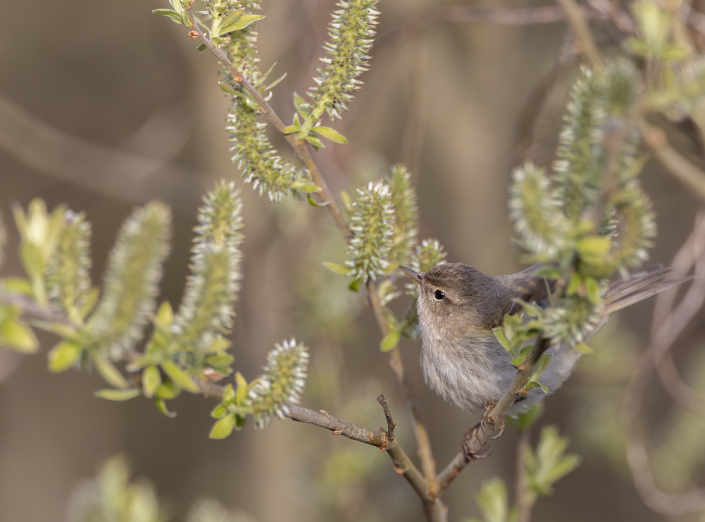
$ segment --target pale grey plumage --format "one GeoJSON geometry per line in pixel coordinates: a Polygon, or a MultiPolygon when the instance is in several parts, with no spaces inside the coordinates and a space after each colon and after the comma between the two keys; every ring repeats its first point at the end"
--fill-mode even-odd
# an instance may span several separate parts
{"type": "MultiPolygon", "coordinates": [[[[547,298],[549,286],[545,279],[533,277],[538,265],[515,274],[502,276],[488,276],[463,263],[440,264],[422,275],[403,268],[417,283],[417,307],[422,340],[421,363],[426,383],[448,402],[469,412],[481,412],[485,401],[497,402],[509,386],[516,372],[510,361],[512,357],[495,338],[491,329],[502,325],[504,315],[521,312],[520,307],[512,299],[518,297],[528,302],[539,302],[547,298]],[[434,295],[438,289],[444,294],[440,300],[434,295]]],[[[632,275],[611,285],[604,297],[604,310],[597,325],[590,333],[590,338],[608,321],[611,313],[681,283],[684,279],[674,279],[673,269],[656,267],[632,275]]],[[[539,381],[552,393],[562,385],[571,373],[580,355],[578,351],[567,346],[553,346],[547,351],[554,356],[539,381]]],[[[543,399],[546,395],[540,388],[533,388],[526,399],[517,403],[510,409],[509,414],[521,412],[529,404],[543,399]]]]}

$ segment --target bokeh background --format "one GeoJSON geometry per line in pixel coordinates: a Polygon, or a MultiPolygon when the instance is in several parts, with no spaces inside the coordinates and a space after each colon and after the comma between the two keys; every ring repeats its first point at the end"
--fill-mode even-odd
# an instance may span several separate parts
{"type": "MultiPolygon", "coordinates": [[[[362,295],[347,291],[345,278],[326,272],[321,261],[342,262],[344,246],[326,212],[290,198],[275,206],[243,184],[232,162],[224,126],[228,100],[217,86],[217,65],[211,54],[199,52],[184,28],[151,13],[151,9],[168,7],[166,0],[129,0],[114,2],[36,0],[4,3],[0,53],[0,209],[6,223],[11,223],[10,205],[44,197],[50,209],[61,202],[86,213],[93,226],[93,281],[99,281],[118,227],[134,206],[157,197],[170,205],[175,213],[173,249],[164,271],[161,298],[180,303],[197,207],[204,192],[222,177],[242,187],[245,208],[244,277],[232,339],[237,369],[250,378],[257,374],[274,342],[294,336],[312,348],[310,376],[302,404],[375,429],[385,422],[375,398],[384,392],[399,422],[398,435],[410,455],[414,447],[408,416],[386,354],[378,350],[380,334],[362,295]]],[[[209,440],[211,400],[184,395],[172,404],[179,416],[168,420],[145,399],[113,404],[93,397],[94,390],[104,387],[98,376],[77,372],[49,374],[44,354],[24,356],[0,349],[0,520],[10,522],[66,521],[75,490],[112,454],[126,454],[137,477],[148,477],[173,519],[180,522],[197,499],[209,496],[260,521],[371,520],[424,520],[419,501],[408,484],[395,474],[386,455],[312,426],[281,420],[258,432],[250,424],[224,441],[209,440]]],[[[378,40],[365,84],[341,122],[332,125],[351,141],[314,154],[334,195],[380,177],[396,162],[405,162],[413,172],[421,217],[420,238],[437,237],[449,252],[448,261],[463,261],[493,275],[522,268],[506,210],[507,184],[542,89],[554,66],[566,28],[563,23],[518,27],[448,23],[435,25],[409,39],[395,40],[388,36],[411,18],[446,5],[433,0],[382,0],[378,40]]],[[[648,338],[653,303],[643,302],[625,311],[592,343],[599,354],[585,358],[562,391],[548,398],[541,424],[555,424],[571,438],[570,450],[584,455],[583,465],[558,483],[554,495],[538,500],[534,520],[658,521],[665,518],[649,511],[638,497],[625,461],[618,415],[622,388],[648,338]]],[[[274,76],[288,72],[270,103],[286,122],[293,116],[292,92],[304,93],[310,85],[334,2],[330,0],[265,0],[259,42],[263,70],[278,61],[274,76]]],[[[691,230],[699,201],[652,160],[641,177],[654,205],[660,230],[651,259],[668,264],[691,230]]],[[[402,354],[421,401],[439,468],[459,450],[463,433],[478,420],[444,403],[424,386],[418,362],[418,342],[402,340],[402,354]]],[[[492,458],[471,464],[443,495],[454,521],[478,514],[473,496],[484,480],[496,475],[513,484],[517,435],[509,432],[495,446],[492,458]]],[[[702,313],[678,341],[677,359],[693,372],[701,366],[705,322],[702,313]]],[[[654,441],[664,443],[671,434],[659,429],[667,419],[682,418],[655,382],[646,401],[654,441]]],[[[698,473],[705,449],[690,441],[687,474],[675,473],[685,487],[698,473]]],[[[2,276],[21,275],[12,226],[2,276]]],[[[456,5],[527,7],[531,2],[461,2],[456,5]]],[[[677,463],[669,448],[679,449],[677,440],[660,451],[660,462],[677,463]]],[[[566,86],[578,67],[573,64],[560,72],[566,86]]],[[[673,133],[689,154],[697,152],[684,136],[673,133]]],[[[548,141],[541,159],[548,162],[555,143],[548,141]]],[[[55,340],[46,334],[41,339],[45,354],[55,340]]],[[[403,297],[394,308],[401,313],[409,302],[403,297]]],[[[687,420],[689,426],[705,431],[701,421],[687,420]]]]}

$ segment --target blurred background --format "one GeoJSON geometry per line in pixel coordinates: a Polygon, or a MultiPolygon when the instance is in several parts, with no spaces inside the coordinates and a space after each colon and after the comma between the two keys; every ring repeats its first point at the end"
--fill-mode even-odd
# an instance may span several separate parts
{"type": "MultiPolygon", "coordinates": [[[[362,295],[348,292],[346,279],[324,270],[321,261],[343,262],[345,247],[326,212],[290,198],[275,206],[243,184],[231,159],[224,125],[228,101],[216,84],[218,67],[211,54],[198,52],[186,29],[150,12],[168,6],[166,0],[108,2],[38,0],[34,2],[5,2],[0,54],[0,208],[5,222],[11,224],[11,204],[44,198],[50,209],[63,201],[93,223],[93,280],[98,283],[118,228],[134,206],[154,198],[167,202],[175,212],[173,248],[164,273],[161,298],[180,303],[199,198],[221,177],[241,185],[245,208],[244,275],[232,337],[236,368],[249,378],[257,375],[274,343],[294,336],[311,347],[310,376],[301,404],[376,430],[385,421],[375,398],[384,392],[399,423],[398,436],[410,455],[415,451],[408,415],[386,354],[379,352],[380,333],[362,295]]],[[[386,454],[312,426],[282,420],[259,432],[250,424],[223,441],[209,440],[211,400],[187,395],[172,403],[179,416],[167,419],[146,399],[115,403],[94,398],[93,391],[105,387],[98,376],[80,372],[49,374],[44,354],[25,356],[0,349],[0,520],[10,522],[68,521],[83,486],[112,454],[126,454],[135,476],[148,478],[173,521],[184,521],[193,505],[207,496],[256,520],[424,520],[420,502],[406,481],[395,474],[386,454]]],[[[371,70],[348,113],[331,125],[350,139],[350,146],[334,145],[314,155],[334,195],[380,177],[397,161],[409,165],[417,189],[421,220],[420,238],[437,237],[449,252],[448,261],[463,261],[489,274],[509,273],[522,267],[507,213],[507,185],[544,85],[553,70],[566,28],[564,22],[520,27],[440,22],[402,39],[396,31],[414,17],[441,8],[446,2],[427,0],[383,0],[371,70]]],[[[584,464],[557,484],[554,495],[538,500],[534,520],[665,520],[645,507],[636,491],[626,464],[619,413],[623,386],[648,340],[653,302],[646,301],[624,311],[591,343],[598,353],[585,358],[564,389],[549,398],[540,425],[554,424],[571,439],[570,450],[584,456],[584,464]]],[[[311,84],[334,2],[330,0],[265,0],[259,42],[263,70],[278,61],[273,77],[288,72],[270,103],[287,123],[293,115],[292,91],[303,95],[311,84]]],[[[655,380],[645,402],[660,471],[673,471],[663,487],[686,487],[703,475],[705,425],[678,412],[655,380]],[[682,427],[679,437],[663,425],[682,427]]],[[[659,230],[651,260],[668,264],[691,231],[699,201],[651,159],[641,178],[654,204],[659,230]]],[[[458,452],[463,435],[478,419],[451,407],[424,386],[418,362],[419,342],[402,340],[402,354],[421,401],[439,468],[458,452]]],[[[509,432],[496,443],[493,457],[471,464],[443,495],[454,521],[478,514],[473,497],[483,480],[496,475],[513,484],[517,435],[509,432]]],[[[701,313],[679,338],[676,356],[685,373],[705,386],[704,319],[701,313]]],[[[8,225],[9,239],[2,276],[20,275],[16,231],[8,225]]],[[[568,86],[578,67],[575,63],[561,69],[561,82],[568,86]]],[[[555,142],[548,141],[538,159],[548,165],[555,142]]],[[[461,2],[454,4],[499,7],[500,2],[461,2]]],[[[503,7],[529,7],[534,3],[501,1],[503,7]]],[[[45,353],[55,340],[46,334],[40,338],[45,353]]],[[[561,119],[555,116],[549,133],[554,141],[561,119]]],[[[394,309],[403,314],[409,298],[402,298],[394,309]]],[[[698,153],[684,137],[686,151],[698,153]]],[[[282,139],[281,153],[291,155],[282,139]]]]}

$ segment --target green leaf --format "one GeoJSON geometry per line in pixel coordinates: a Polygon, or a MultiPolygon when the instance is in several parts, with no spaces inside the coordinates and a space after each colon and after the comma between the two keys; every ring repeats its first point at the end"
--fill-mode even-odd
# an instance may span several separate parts
{"type": "Polygon", "coordinates": [[[593,354],[594,350],[586,344],[581,342],[581,343],[576,344],[574,347],[577,351],[583,354],[593,354]]]}
{"type": "Polygon", "coordinates": [[[509,340],[508,340],[503,327],[496,327],[498,328],[493,328],[492,332],[497,339],[500,343],[510,354],[515,355],[512,345],[509,340]]]}
{"type": "Polygon", "coordinates": [[[222,404],[219,404],[213,409],[211,413],[211,417],[218,419],[220,419],[224,417],[224,416],[228,414],[228,410],[227,406],[221,403],[222,404]]]}
{"type": "Polygon", "coordinates": [[[169,0],[174,10],[180,13],[183,12],[183,6],[180,0],[169,0]]]}
{"type": "Polygon", "coordinates": [[[49,364],[48,364],[50,372],[61,372],[73,366],[80,358],[83,350],[78,344],[70,341],[62,341],[55,346],[48,354],[49,364]]]}
{"type": "Polygon", "coordinates": [[[543,391],[544,393],[548,393],[549,390],[547,386],[537,381],[530,381],[524,387],[527,391],[537,387],[540,387],[543,391]]]}
{"type": "Polygon", "coordinates": [[[142,373],[142,384],[145,397],[151,398],[155,395],[161,384],[161,376],[159,370],[156,366],[147,366],[142,373]]]}
{"type": "Polygon", "coordinates": [[[222,402],[226,404],[235,402],[236,395],[234,390],[232,384],[228,384],[225,388],[223,394],[222,402]]]}
{"type": "Polygon", "coordinates": [[[248,398],[249,386],[246,380],[239,371],[235,376],[236,381],[237,385],[236,398],[236,404],[241,405],[245,404],[248,398]]]}
{"type": "Polygon", "coordinates": [[[219,36],[227,33],[244,29],[253,23],[264,18],[264,15],[258,15],[248,14],[236,16],[237,12],[233,12],[222,21],[220,25],[219,32],[214,36],[219,36]]]}
{"type": "Polygon", "coordinates": [[[129,400],[140,396],[141,390],[137,388],[133,388],[131,389],[109,389],[101,390],[94,393],[95,397],[113,401],[124,401],[129,400]]]}
{"type": "Polygon", "coordinates": [[[337,274],[342,275],[346,275],[350,272],[350,268],[338,264],[326,262],[321,263],[331,271],[337,274]]]}
{"type": "Polygon", "coordinates": [[[566,295],[570,296],[571,295],[575,295],[579,290],[581,286],[582,280],[578,273],[574,273],[571,278],[568,286],[566,290],[566,295]]]}
{"type": "Polygon", "coordinates": [[[152,13],[169,17],[173,21],[179,24],[183,24],[183,19],[181,13],[174,10],[168,9],[154,9],[152,13]]]}
{"type": "Polygon", "coordinates": [[[315,193],[321,191],[320,187],[313,183],[301,183],[297,182],[292,184],[292,188],[300,191],[306,193],[315,193]]]}
{"type": "Polygon", "coordinates": [[[195,48],[199,51],[203,51],[207,49],[207,48],[206,44],[201,44],[195,48]]]}
{"type": "Polygon", "coordinates": [[[166,400],[170,400],[176,398],[181,393],[181,389],[169,382],[163,382],[156,391],[155,398],[166,400]]]}
{"type": "Polygon", "coordinates": [[[33,243],[23,242],[20,248],[20,253],[23,266],[27,274],[32,278],[42,277],[44,270],[45,262],[43,258],[41,250],[39,246],[33,243]]]}
{"type": "Polygon", "coordinates": [[[598,282],[594,278],[588,277],[585,280],[585,286],[587,294],[588,300],[592,303],[596,305],[601,302],[600,287],[598,282]]]}
{"type": "Polygon", "coordinates": [[[196,384],[189,376],[186,372],[172,361],[167,360],[160,363],[162,368],[174,384],[187,391],[194,393],[198,393],[199,390],[196,384]]]}
{"type": "Polygon", "coordinates": [[[612,242],[610,236],[589,236],[579,241],[576,246],[582,260],[591,265],[599,265],[604,262],[605,257],[611,246],[612,242]]]}
{"type": "Polygon", "coordinates": [[[9,292],[19,293],[28,296],[32,296],[32,288],[31,284],[27,279],[23,278],[17,278],[13,277],[11,278],[7,278],[2,280],[2,285],[4,289],[9,292]]]}
{"type": "Polygon", "coordinates": [[[117,388],[128,388],[129,384],[115,366],[102,355],[96,352],[93,355],[94,366],[103,379],[110,384],[117,388]]]}
{"type": "Polygon", "coordinates": [[[0,322],[0,344],[8,346],[18,351],[26,353],[33,353],[38,349],[39,343],[32,329],[16,319],[12,318],[0,322]]]}
{"type": "Polygon", "coordinates": [[[157,313],[156,318],[156,322],[161,328],[166,329],[170,328],[174,319],[174,315],[173,310],[169,302],[165,301],[160,307],[157,313]]]}
{"type": "Polygon", "coordinates": [[[311,135],[306,135],[303,139],[307,141],[313,145],[318,148],[326,148],[324,144],[316,137],[311,135]]]}
{"type": "Polygon", "coordinates": [[[360,282],[359,278],[355,280],[353,280],[349,285],[349,289],[354,292],[357,292],[359,288],[360,282]]]}
{"type": "Polygon", "coordinates": [[[159,398],[155,398],[155,404],[158,410],[163,414],[169,418],[172,418],[176,417],[176,412],[173,412],[169,411],[164,400],[159,398]]]}
{"type": "Polygon", "coordinates": [[[548,279],[561,279],[562,275],[561,271],[557,268],[553,266],[549,265],[545,265],[538,268],[533,274],[534,277],[542,277],[548,279]]]}
{"type": "Polygon", "coordinates": [[[286,71],[284,74],[269,84],[264,88],[264,92],[270,90],[284,80],[287,75],[286,71]]]}
{"type": "Polygon", "coordinates": [[[229,414],[216,422],[213,426],[209,434],[209,438],[214,439],[223,439],[229,436],[232,432],[235,427],[236,421],[235,414],[229,414]]]}
{"type": "Polygon", "coordinates": [[[206,363],[212,366],[217,367],[229,366],[233,363],[234,359],[232,355],[225,353],[208,356],[205,360],[206,363]]]}
{"type": "Polygon", "coordinates": [[[325,138],[336,143],[347,144],[348,142],[347,138],[346,138],[333,129],[331,128],[320,126],[318,126],[311,129],[316,133],[325,138]]]}
{"type": "Polygon", "coordinates": [[[382,340],[380,344],[380,350],[383,352],[387,352],[393,350],[398,344],[400,340],[401,332],[400,330],[394,330],[385,336],[382,340]]]}
{"type": "Polygon", "coordinates": [[[309,116],[309,109],[310,105],[300,96],[296,93],[294,93],[293,96],[294,101],[294,105],[297,111],[305,121],[309,116]]]}
{"type": "Polygon", "coordinates": [[[330,203],[329,202],[321,203],[317,203],[313,198],[311,194],[312,193],[307,193],[307,199],[309,204],[314,207],[322,207],[326,206],[330,203]]]}

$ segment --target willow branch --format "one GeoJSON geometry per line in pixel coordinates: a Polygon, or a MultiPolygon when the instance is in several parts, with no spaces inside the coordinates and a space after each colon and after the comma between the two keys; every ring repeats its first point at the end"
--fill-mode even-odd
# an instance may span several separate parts
{"type": "Polygon", "coordinates": [[[591,66],[596,69],[600,69],[604,66],[593,36],[589,28],[586,15],[582,8],[573,0],[556,0],[560,5],[564,11],[568,21],[576,35],[577,38],[581,45],[581,49],[591,66]]]}
{"type": "Polygon", "coordinates": [[[306,142],[298,139],[295,135],[285,133],[286,126],[260,93],[234,65],[223,51],[211,41],[209,37],[203,32],[196,22],[191,7],[186,7],[185,10],[191,22],[190,30],[193,35],[197,36],[216,57],[230,72],[234,81],[242,85],[244,89],[254,97],[260,108],[260,112],[284,137],[292,147],[296,155],[304,164],[311,175],[314,182],[321,190],[317,193],[323,201],[341,232],[348,241],[351,237],[351,232],[347,226],[338,207],[310,153],[306,142]]]}
{"type": "Polygon", "coordinates": [[[415,466],[396,439],[392,437],[382,429],[375,431],[360,427],[337,418],[321,410],[317,412],[295,405],[289,405],[289,413],[287,417],[295,421],[315,425],[330,430],[334,435],[338,435],[379,448],[390,456],[394,464],[395,471],[399,474],[403,474],[424,502],[434,502],[429,493],[427,482],[421,473],[415,466]]]}

